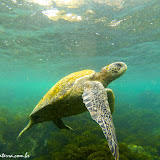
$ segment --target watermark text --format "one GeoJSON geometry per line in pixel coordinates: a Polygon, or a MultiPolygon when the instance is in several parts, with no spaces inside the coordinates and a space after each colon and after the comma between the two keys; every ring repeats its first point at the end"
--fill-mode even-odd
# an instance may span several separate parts
{"type": "Polygon", "coordinates": [[[30,157],[26,151],[25,155],[18,155],[14,154],[16,155],[10,154],[6,154],[4,153],[0,154],[0,159],[3,158],[29,158],[30,157]]]}

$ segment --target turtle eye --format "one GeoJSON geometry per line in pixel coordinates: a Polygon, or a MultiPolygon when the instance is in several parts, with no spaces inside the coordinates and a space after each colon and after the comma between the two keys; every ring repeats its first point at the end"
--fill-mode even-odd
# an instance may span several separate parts
{"type": "Polygon", "coordinates": [[[122,67],[122,64],[118,63],[115,64],[119,67],[122,67]]]}

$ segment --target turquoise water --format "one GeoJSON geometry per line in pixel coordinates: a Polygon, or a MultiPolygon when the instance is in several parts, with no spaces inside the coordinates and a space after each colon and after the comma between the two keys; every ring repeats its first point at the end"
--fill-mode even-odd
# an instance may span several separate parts
{"type": "Polygon", "coordinates": [[[48,90],[59,80],[65,76],[73,72],[85,69],[92,69],[98,72],[103,67],[113,62],[120,61],[125,62],[128,68],[125,74],[120,78],[111,83],[108,87],[113,90],[116,97],[115,113],[113,114],[113,118],[116,130],[118,142],[120,143],[120,159],[124,160],[129,159],[137,159],[132,155],[137,155],[138,159],[160,159],[160,80],[160,52],[160,17],[159,0],[89,0],[25,0],[0,0],[0,129],[0,154],[4,153],[9,154],[25,154],[27,151],[31,159],[77,160],[81,159],[98,160],[108,159],[104,156],[100,155],[98,147],[103,149],[105,153],[106,144],[103,145],[106,141],[98,125],[92,121],[88,113],[69,118],[64,120],[76,131],[73,134],[68,131],[60,131],[50,122],[41,124],[36,126],[24,134],[20,140],[16,140],[17,136],[29,120],[28,116],[39,101],[48,90]],[[129,155],[123,151],[124,146],[131,150],[131,154],[129,155]],[[97,149],[89,148],[97,145],[97,149]],[[86,152],[81,158],[79,155],[86,152]]]}

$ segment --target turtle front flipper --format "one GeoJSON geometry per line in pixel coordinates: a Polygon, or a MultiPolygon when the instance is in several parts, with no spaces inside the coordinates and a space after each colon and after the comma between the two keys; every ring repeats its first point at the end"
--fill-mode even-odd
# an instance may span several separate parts
{"type": "Polygon", "coordinates": [[[119,160],[119,148],[117,142],[116,135],[113,122],[111,113],[108,101],[108,98],[105,89],[101,83],[97,81],[88,81],[84,83],[84,91],[82,96],[83,100],[83,101],[91,116],[93,120],[94,120],[99,124],[102,129],[105,136],[108,141],[108,144],[113,156],[115,157],[115,160],[119,160]]]}
{"type": "Polygon", "coordinates": [[[106,94],[107,92],[109,106],[111,111],[111,114],[113,114],[114,110],[115,102],[115,98],[114,94],[112,90],[108,88],[105,88],[106,94]]]}

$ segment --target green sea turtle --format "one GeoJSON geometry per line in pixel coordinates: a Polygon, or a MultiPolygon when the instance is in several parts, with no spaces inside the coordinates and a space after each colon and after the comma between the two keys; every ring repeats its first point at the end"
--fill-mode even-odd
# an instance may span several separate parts
{"type": "Polygon", "coordinates": [[[119,150],[118,146],[114,127],[112,119],[112,114],[114,110],[114,105],[115,99],[114,94],[112,90],[107,88],[108,84],[122,75],[123,75],[127,68],[126,64],[122,62],[116,62],[102,68],[100,72],[96,72],[92,70],[84,70],[70,74],[59,81],[52,87],[40,101],[34,109],[30,115],[30,121],[26,127],[22,130],[18,136],[19,137],[27,130],[33,126],[34,124],[41,123],[45,121],[52,121],[58,128],[63,129],[72,129],[72,128],[64,124],[61,119],[67,117],[79,114],[88,110],[93,120],[94,120],[99,124],[102,129],[105,136],[108,141],[108,144],[111,151],[116,160],[120,159],[119,158],[119,150]]]}

